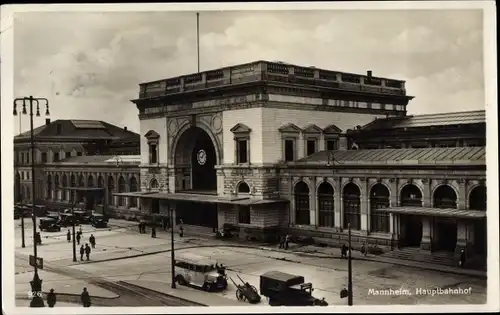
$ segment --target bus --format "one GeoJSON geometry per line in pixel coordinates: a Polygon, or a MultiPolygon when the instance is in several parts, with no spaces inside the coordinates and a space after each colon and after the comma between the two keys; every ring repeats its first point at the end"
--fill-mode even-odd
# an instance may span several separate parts
{"type": "Polygon", "coordinates": [[[185,253],[181,253],[175,259],[175,281],[181,285],[189,285],[199,287],[206,291],[224,290],[228,287],[227,278],[224,271],[219,267],[216,261],[206,257],[185,253]]]}

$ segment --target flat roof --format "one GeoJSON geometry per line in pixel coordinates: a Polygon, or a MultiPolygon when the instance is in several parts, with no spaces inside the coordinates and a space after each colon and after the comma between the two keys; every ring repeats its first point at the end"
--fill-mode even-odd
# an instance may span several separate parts
{"type": "Polygon", "coordinates": [[[277,203],[290,202],[285,199],[255,199],[247,197],[229,198],[221,197],[216,195],[212,195],[191,193],[174,193],[152,192],[130,192],[128,193],[113,193],[114,196],[141,197],[144,198],[158,199],[180,201],[187,201],[205,203],[228,204],[249,205],[256,205],[277,203]]]}
{"type": "Polygon", "coordinates": [[[426,216],[452,217],[472,219],[481,219],[486,217],[486,211],[472,210],[445,209],[438,208],[421,207],[392,207],[386,208],[377,209],[377,211],[396,213],[410,214],[426,216]]]}
{"type": "Polygon", "coordinates": [[[374,149],[352,150],[321,151],[310,156],[287,164],[308,165],[312,164],[321,165],[328,165],[332,164],[332,158],[335,165],[417,165],[486,165],[486,147],[454,147],[452,148],[428,148],[388,149],[374,149]]]}

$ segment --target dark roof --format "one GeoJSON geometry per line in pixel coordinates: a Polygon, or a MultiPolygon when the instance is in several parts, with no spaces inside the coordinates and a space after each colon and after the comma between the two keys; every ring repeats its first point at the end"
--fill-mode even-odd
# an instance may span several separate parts
{"type": "Polygon", "coordinates": [[[469,124],[477,124],[486,123],[486,110],[479,110],[477,111],[456,112],[435,114],[417,115],[401,117],[378,119],[362,127],[362,130],[389,129],[400,128],[409,128],[435,126],[469,124]]]}
{"type": "MultiPolygon", "coordinates": [[[[123,139],[140,141],[140,136],[136,133],[116,126],[103,121],[91,120],[57,120],[41,126],[34,129],[34,134],[39,138],[77,139],[81,139],[90,140],[95,139],[110,140],[114,141],[123,139]]],[[[30,131],[27,131],[16,136],[15,140],[25,139],[30,137],[30,131]]]]}
{"type": "Polygon", "coordinates": [[[314,164],[327,165],[334,157],[335,165],[374,165],[372,164],[383,165],[445,165],[450,164],[454,165],[465,164],[486,165],[486,147],[456,147],[454,148],[445,148],[393,149],[347,150],[326,151],[322,151],[305,158],[299,160],[294,164],[314,164]]]}

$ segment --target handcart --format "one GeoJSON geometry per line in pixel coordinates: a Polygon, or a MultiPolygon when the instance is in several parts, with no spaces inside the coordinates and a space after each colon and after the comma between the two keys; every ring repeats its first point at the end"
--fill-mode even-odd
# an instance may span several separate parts
{"type": "Polygon", "coordinates": [[[261,297],[258,293],[257,289],[252,285],[247,282],[243,281],[241,277],[237,275],[242,284],[238,284],[231,278],[230,278],[233,283],[237,288],[236,292],[236,296],[239,301],[247,301],[252,304],[255,304],[260,302],[261,301],[261,297]]]}

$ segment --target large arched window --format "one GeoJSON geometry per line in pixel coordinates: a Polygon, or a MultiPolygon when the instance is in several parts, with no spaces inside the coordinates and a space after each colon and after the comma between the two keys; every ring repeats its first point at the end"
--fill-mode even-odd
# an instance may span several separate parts
{"type": "MultiPolygon", "coordinates": [[[[138,190],[138,184],[136,179],[133,175],[130,179],[129,186],[130,192],[137,192],[138,190]]],[[[130,207],[135,208],[137,208],[137,197],[130,197],[129,201],[130,203],[130,207]]]]}
{"type": "Polygon", "coordinates": [[[318,193],[319,220],[318,225],[324,227],[334,227],[334,191],[332,185],[324,181],[318,188],[318,193]]]}
{"type": "MultiPolygon", "coordinates": [[[[121,176],[119,177],[118,186],[118,193],[124,193],[126,190],[126,184],[125,180],[123,176],[121,176]]],[[[119,196],[118,199],[118,206],[124,206],[125,204],[125,197],[121,196],[119,196]]]]}
{"type": "MultiPolygon", "coordinates": [[[[76,177],[73,173],[70,178],[70,183],[71,187],[76,187],[76,177]]],[[[69,191],[70,197],[70,201],[72,204],[75,200],[75,192],[76,191],[73,190],[69,191]]]]}
{"type": "Polygon", "coordinates": [[[54,199],[59,200],[61,199],[60,192],[60,179],[58,174],[56,174],[54,180],[54,186],[55,194],[54,199]]]}
{"type": "MultiPolygon", "coordinates": [[[[78,181],[78,187],[84,187],[85,185],[85,180],[83,175],[80,175],[78,181]]],[[[83,202],[84,200],[84,195],[86,195],[82,192],[78,192],[77,194],[78,198],[78,202],[83,202]]]]}
{"type": "MultiPolygon", "coordinates": [[[[97,204],[101,204],[102,205],[104,201],[104,191],[100,191],[97,196],[96,199],[97,204]]],[[[104,183],[104,178],[100,175],[99,174],[97,182],[98,188],[105,188],[104,183]]]]}
{"type": "Polygon", "coordinates": [[[419,188],[413,184],[408,184],[403,187],[401,191],[401,195],[400,206],[403,207],[422,207],[422,194],[419,188]]]}
{"type": "Polygon", "coordinates": [[[347,228],[349,223],[351,224],[351,229],[357,230],[361,230],[361,221],[360,198],[360,191],[357,185],[353,183],[348,183],[343,190],[343,198],[344,220],[344,228],[347,228]]]}
{"type": "Polygon", "coordinates": [[[482,185],[476,187],[470,192],[469,199],[469,209],[471,210],[475,210],[486,211],[487,207],[487,198],[486,187],[482,185]]]}
{"type": "Polygon", "coordinates": [[[435,208],[452,209],[456,209],[457,207],[457,196],[454,190],[450,186],[446,185],[443,185],[439,187],[434,191],[433,200],[433,207],[435,208]]]}
{"type": "Polygon", "coordinates": [[[310,225],[310,209],[309,188],[305,182],[301,181],[296,184],[294,189],[295,207],[295,223],[299,225],[310,225]]]}
{"type": "Polygon", "coordinates": [[[47,199],[52,199],[52,176],[49,174],[47,177],[47,199]]]}
{"type": "Polygon", "coordinates": [[[389,190],[382,184],[378,183],[372,187],[370,193],[371,227],[371,232],[379,232],[390,233],[390,213],[383,211],[378,211],[378,209],[388,208],[390,204],[389,200],[390,196],[389,190]]]}
{"type": "Polygon", "coordinates": [[[70,193],[69,192],[67,189],[68,185],[68,179],[66,174],[63,174],[62,179],[62,185],[64,190],[63,191],[63,197],[62,199],[66,201],[67,200],[69,200],[70,193]]]}
{"type": "Polygon", "coordinates": [[[112,176],[109,176],[108,179],[107,187],[108,193],[107,192],[108,199],[108,203],[109,205],[113,205],[114,203],[114,198],[113,193],[115,188],[115,184],[114,180],[112,176]]]}
{"type": "Polygon", "coordinates": [[[94,179],[92,175],[90,175],[88,176],[87,185],[88,187],[93,188],[94,186],[94,179]]]}

